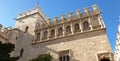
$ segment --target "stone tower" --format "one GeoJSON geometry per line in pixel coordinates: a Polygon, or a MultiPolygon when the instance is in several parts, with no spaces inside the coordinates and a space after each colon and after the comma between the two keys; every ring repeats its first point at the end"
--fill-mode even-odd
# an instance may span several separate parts
{"type": "Polygon", "coordinates": [[[120,61],[120,23],[118,26],[118,31],[116,43],[114,54],[114,57],[115,61],[120,61]]]}
{"type": "Polygon", "coordinates": [[[12,55],[15,56],[20,56],[20,59],[17,61],[28,61],[40,55],[42,55],[50,53],[52,56],[52,61],[114,61],[113,58],[111,47],[110,48],[109,42],[106,35],[106,29],[103,20],[101,16],[101,12],[97,6],[98,5],[93,5],[93,10],[89,10],[89,8],[85,8],[83,13],[79,10],[76,11],[76,15],[73,15],[73,12],[70,12],[69,11],[67,19],[65,15],[62,15],[60,20],[56,15],[53,22],[52,19],[48,19],[43,15],[41,10],[39,8],[38,3],[35,10],[31,10],[21,14],[16,18],[16,27],[11,33],[9,39],[9,41],[14,41],[16,47],[15,50],[12,55]]]}
{"type": "Polygon", "coordinates": [[[46,17],[40,9],[38,3],[36,4],[36,8],[31,10],[29,10],[18,15],[18,17],[16,19],[16,23],[15,28],[17,28],[25,32],[27,32],[32,35],[34,35],[34,31],[36,26],[40,25],[40,24],[45,22],[47,18],[46,17]]]}

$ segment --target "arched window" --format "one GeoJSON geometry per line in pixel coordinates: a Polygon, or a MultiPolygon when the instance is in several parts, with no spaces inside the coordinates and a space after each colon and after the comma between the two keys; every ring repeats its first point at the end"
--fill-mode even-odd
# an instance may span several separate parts
{"type": "Polygon", "coordinates": [[[79,30],[80,26],[79,28],[79,24],[75,24],[74,27],[75,30],[79,30]]]}
{"type": "Polygon", "coordinates": [[[70,57],[68,49],[67,51],[63,51],[59,52],[60,56],[59,54],[59,61],[70,61],[70,57]]]}
{"type": "Polygon", "coordinates": [[[106,58],[104,58],[99,61],[110,61],[110,59],[106,58]]]}
{"type": "Polygon", "coordinates": [[[28,32],[28,25],[25,29],[25,32],[28,32]]]}
{"type": "Polygon", "coordinates": [[[46,30],[44,33],[44,38],[47,38],[48,32],[46,30]]]}
{"type": "Polygon", "coordinates": [[[53,28],[51,31],[51,36],[54,36],[55,34],[55,30],[53,28]]]}
{"type": "Polygon", "coordinates": [[[66,32],[71,32],[71,27],[69,26],[66,27],[66,32]]]}
{"type": "Polygon", "coordinates": [[[37,33],[37,40],[40,40],[40,33],[37,33]]]}
{"type": "Polygon", "coordinates": [[[20,57],[24,56],[23,55],[24,50],[23,47],[20,51],[20,57]]]}
{"type": "Polygon", "coordinates": [[[84,29],[88,29],[89,28],[89,24],[86,20],[83,24],[84,29]]]}
{"type": "Polygon", "coordinates": [[[63,34],[63,29],[60,27],[58,30],[58,34],[63,34]]]}

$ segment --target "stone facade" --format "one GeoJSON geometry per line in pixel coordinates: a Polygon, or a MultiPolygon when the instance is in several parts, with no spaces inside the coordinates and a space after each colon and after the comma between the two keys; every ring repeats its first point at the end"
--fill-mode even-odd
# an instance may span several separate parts
{"type": "Polygon", "coordinates": [[[17,61],[28,61],[33,58],[37,57],[37,56],[42,54],[46,54],[50,53],[52,56],[52,61],[92,61],[104,61],[102,60],[114,61],[113,58],[111,47],[110,48],[109,42],[106,35],[106,29],[103,20],[101,16],[101,12],[97,6],[98,5],[93,5],[93,11],[89,10],[89,8],[85,8],[84,13],[81,13],[79,9],[78,11],[77,9],[75,17],[71,11],[68,15],[68,18],[65,17],[65,15],[62,15],[60,20],[56,15],[53,22],[51,19],[47,19],[45,15],[42,12],[37,3],[36,8],[37,9],[33,9],[18,15],[17,19],[16,17],[16,22],[15,29],[11,30],[10,35],[9,33],[8,41],[15,44],[15,51],[10,55],[15,56],[20,56],[20,59],[17,61]]]}
{"type": "Polygon", "coordinates": [[[120,61],[120,25],[119,23],[118,30],[119,30],[117,36],[116,44],[114,53],[114,57],[115,61],[120,61]]]}

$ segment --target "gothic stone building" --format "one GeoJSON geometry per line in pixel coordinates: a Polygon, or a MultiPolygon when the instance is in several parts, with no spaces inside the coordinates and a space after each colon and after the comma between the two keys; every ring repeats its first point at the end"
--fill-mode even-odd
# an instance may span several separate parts
{"type": "Polygon", "coordinates": [[[47,19],[46,17],[40,9],[38,5],[39,4],[37,4],[35,9],[30,10],[22,13],[18,15],[18,16],[16,19],[16,24],[14,29],[10,31],[9,38],[8,36],[8,41],[15,44],[15,51],[10,54],[13,56],[19,56],[20,54],[20,59],[17,61],[28,61],[38,56],[39,55],[46,54],[50,53],[50,54],[52,57],[52,61],[113,61],[113,57],[111,48],[109,44],[109,42],[106,35],[106,29],[103,20],[101,16],[101,12],[97,6],[95,5],[91,6],[93,7],[93,10],[89,10],[89,8],[85,8],[83,13],[78,10],[76,11],[76,15],[72,15],[74,14],[71,12],[69,13],[67,19],[64,14],[63,16],[62,14],[61,19],[58,19],[58,17],[56,15],[53,22],[51,19],[47,19]]]}

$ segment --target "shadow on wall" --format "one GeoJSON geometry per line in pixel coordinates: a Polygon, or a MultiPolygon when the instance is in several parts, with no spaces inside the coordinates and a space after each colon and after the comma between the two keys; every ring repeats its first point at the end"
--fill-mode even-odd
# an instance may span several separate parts
{"type": "Polygon", "coordinates": [[[28,54],[32,51],[33,47],[32,49],[31,45],[34,38],[34,36],[28,33],[26,29],[26,31],[23,31],[19,29],[16,28],[14,29],[10,32],[8,39],[9,37],[8,41],[11,43],[15,44],[15,47],[14,52],[11,53],[12,56],[20,56],[20,59],[17,61],[27,61],[29,59],[29,55],[31,59],[31,54],[28,54]]]}

